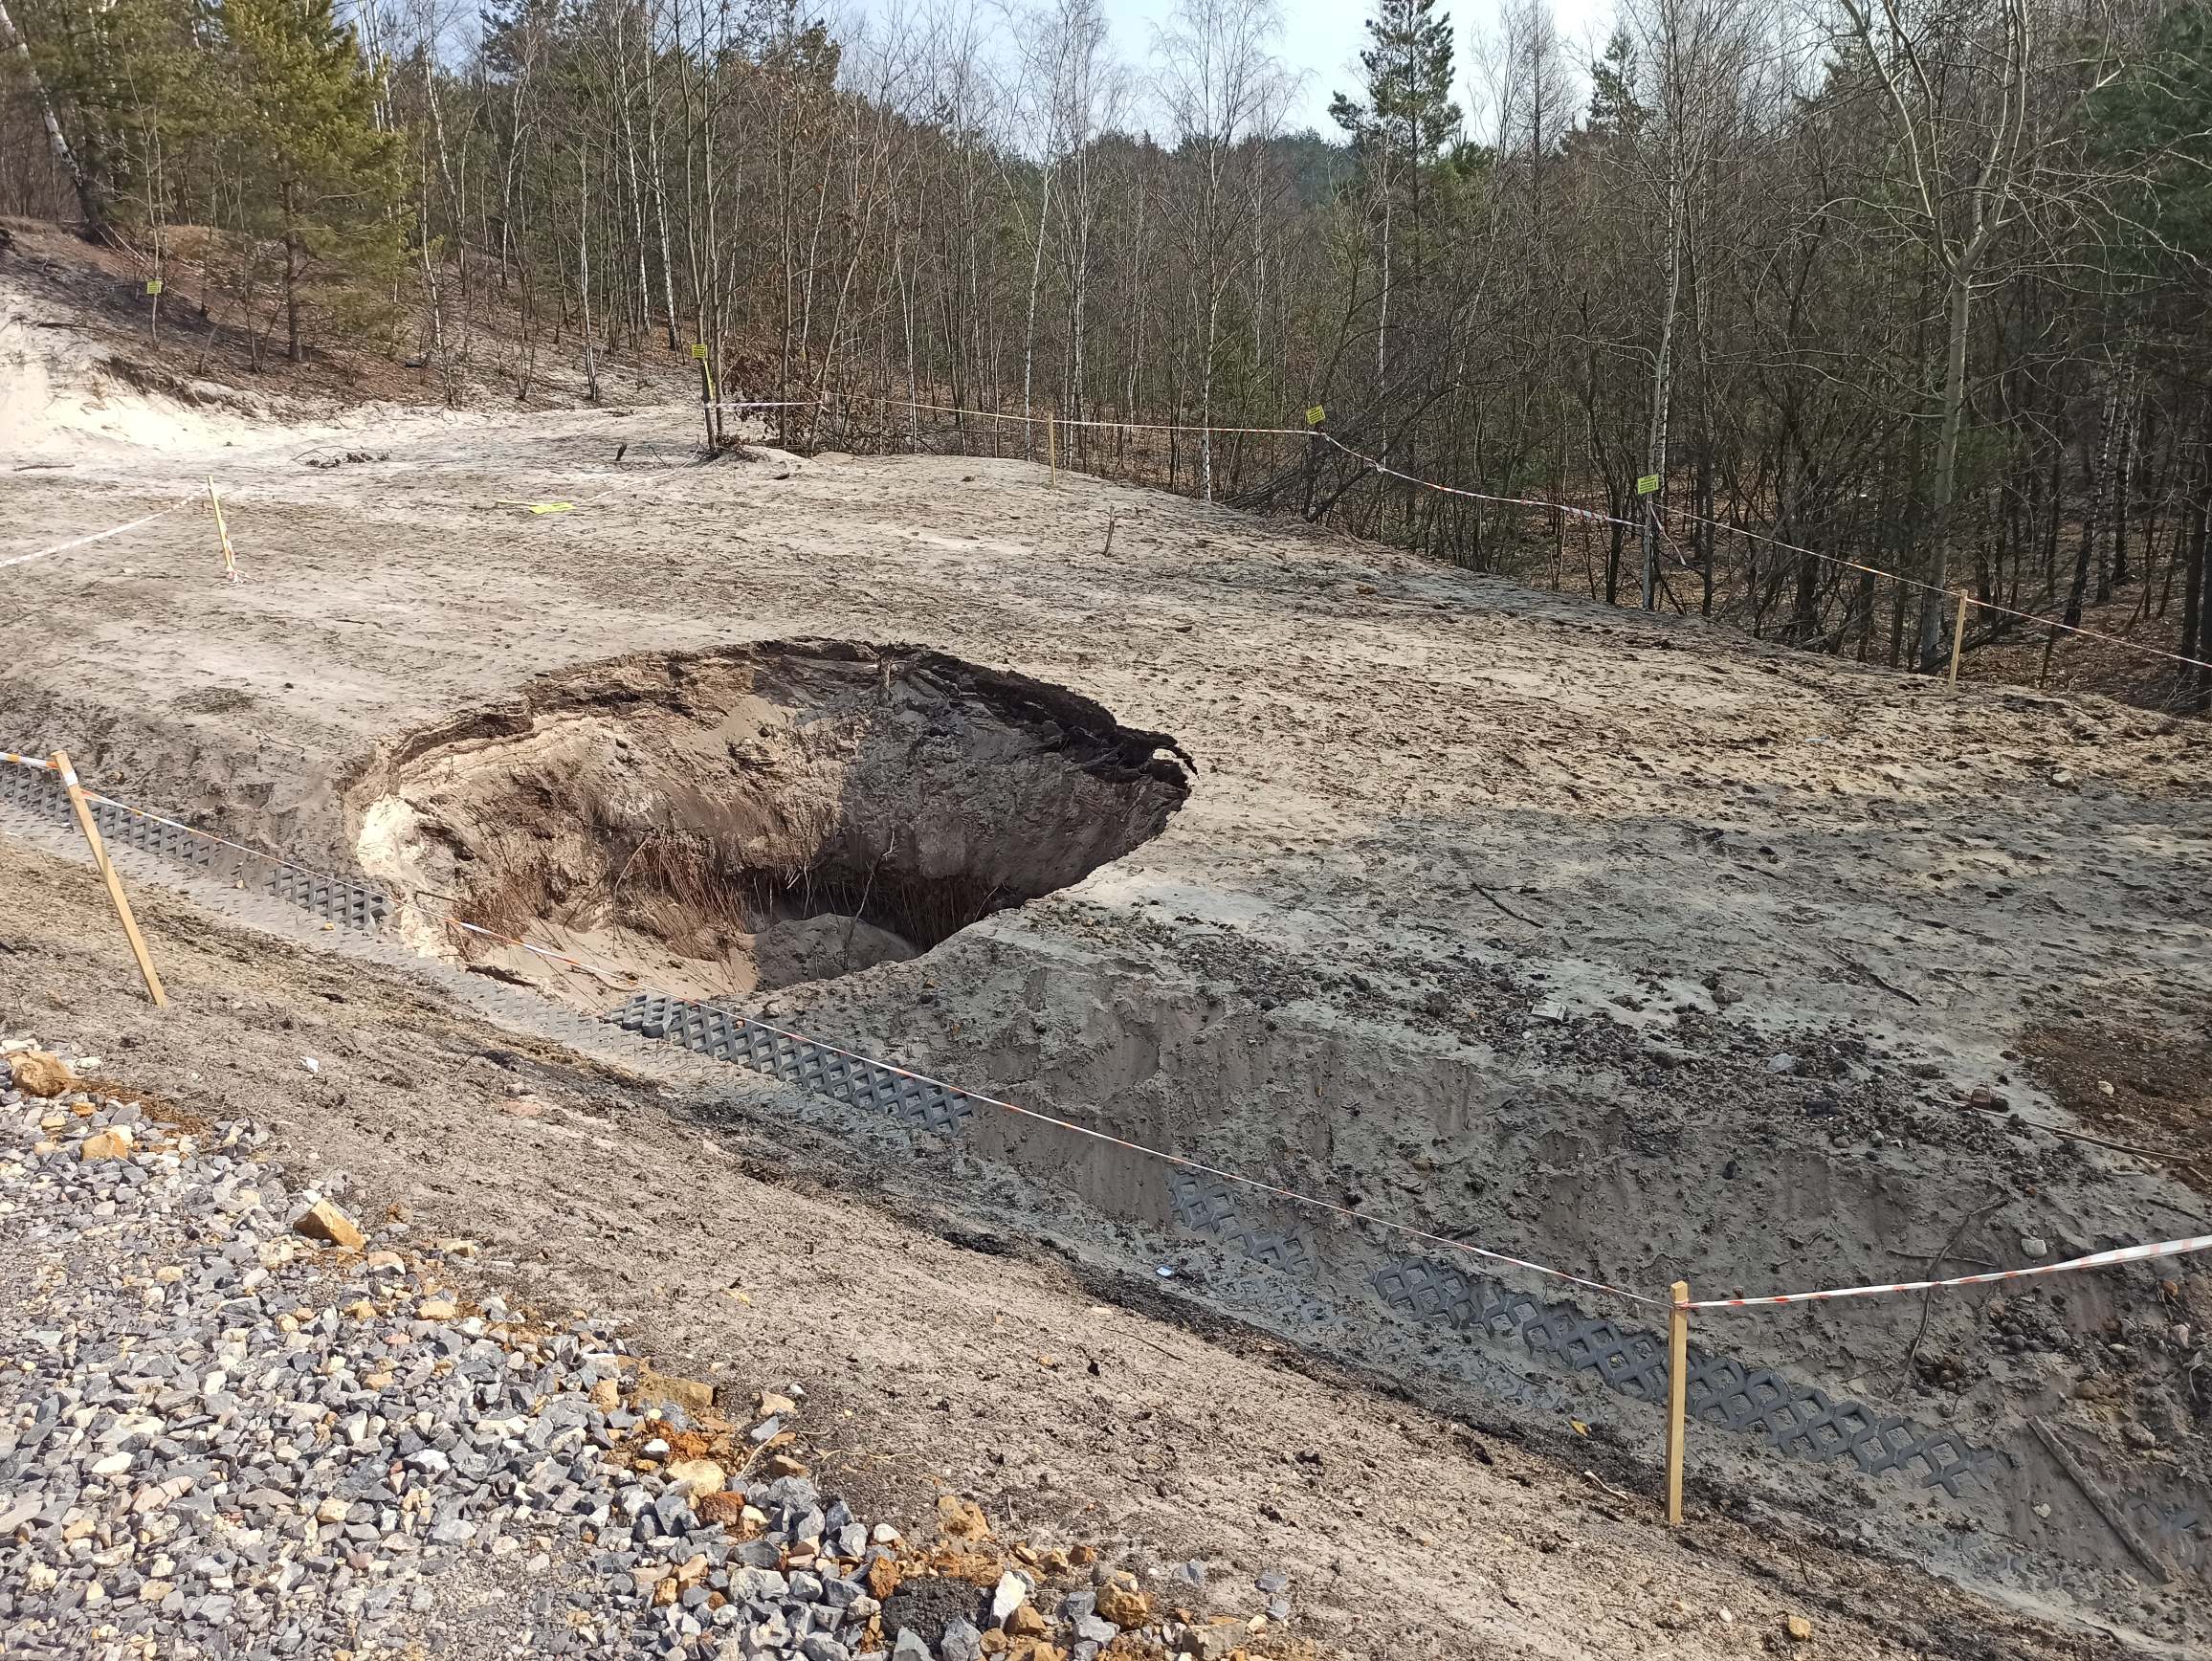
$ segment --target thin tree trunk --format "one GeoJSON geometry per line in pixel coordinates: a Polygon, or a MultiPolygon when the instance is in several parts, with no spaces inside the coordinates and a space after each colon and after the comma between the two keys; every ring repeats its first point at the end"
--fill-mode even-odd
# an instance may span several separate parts
{"type": "Polygon", "coordinates": [[[44,83],[37,72],[26,40],[14,23],[4,2],[0,0],[0,44],[11,45],[32,88],[53,153],[72,182],[89,236],[104,232],[106,221],[105,206],[95,181],[80,164],[68,142],[44,83]]]}
{"type": "Polygon", "coordinates": [[[586,375],[586,398],[595,404],[599,397],[590,302],[588,239],[589,202],[588,193],[587,152],[579,146],[578,247],[583,342],[586,375]]]}
{"type": "MultiPolygon", "coordinates": [[[[1678,169],[1670,181],[1668,215],[1669,277],[1657,352],[1647,454],[1647,474],[1664,476],[1671,372],[1671,346],[1682,275],[1682,208],[1678,169]]],[[[1658,575],[1656,500],[1639,495],[1643,564],[1642,605],[1647,611],[1655,609],[1658,575]]]]}

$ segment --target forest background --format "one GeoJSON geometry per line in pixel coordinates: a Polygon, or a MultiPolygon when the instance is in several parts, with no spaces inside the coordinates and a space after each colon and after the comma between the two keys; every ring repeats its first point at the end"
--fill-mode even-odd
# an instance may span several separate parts
{"type": "MultiPolygon", "coordinates": [[[[784,443],[1030,454],[1332,524],[1462,565],[1632,604],[1718,615],[1773,639],[1887,664],[1936,669],[1950,657],[1957,590],[1974,596],[1970,645],[2046,674],[2065,621],[2189,659],[2212,654],[2212,5],[2046,0],[1625,0],[1596,53],[1569,46],[1541,0],[1502,0],[1458,75],[1454,21],[1435,0],[1375,0],[1360,67],[1331,101],[1329,131],[1290,128],[1301,101],[1272,0],[1175,0],[1142,61],[1122,61],[1101,0],[919,0],[831,23],[787,0],[363,0],[342,15],[325,0],[0,0],[0,213],[72,222],[158,286],[146,313],[224,318],[252,372],[324,353],[416,363],[453,402],[491,381],[527,402],[552,361],[579,363],[594,395],[603,362],[699,349],[719,399],[757,399],[784,443]]],[[[2212,669],[2135,653],[2112,689],[2174,709],[2212,705],[2212,669]]]]}

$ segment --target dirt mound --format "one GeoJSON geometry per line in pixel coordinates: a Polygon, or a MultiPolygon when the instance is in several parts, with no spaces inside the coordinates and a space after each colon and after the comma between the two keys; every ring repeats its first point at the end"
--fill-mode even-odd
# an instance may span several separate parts
{"type": "MultiPolygon", "coordinates": [[[[362,864],[398,888],[455,896],[460,918],[505,934],[558,932],[580,954],[703,992],[744,993],[827,978],[913,957],[984,916],[1063,888],[1158,834],[1189,789],[1170,739],[1121,727],[1102,707],[1059,689],[917,648],[799,641],[623,660],[548,677],[513,708],[467,717],[403,743],[359,798],[362,864]]],[[[418,943],[451,951],[425,915],[418,943]]],[[[471,936],[466,955],[498,958],[498,946],[471,936]]]]}

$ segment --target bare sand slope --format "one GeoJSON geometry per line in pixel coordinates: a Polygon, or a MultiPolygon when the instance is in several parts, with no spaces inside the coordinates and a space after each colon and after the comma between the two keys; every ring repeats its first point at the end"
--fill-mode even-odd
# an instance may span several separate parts
{"type": "MultiPolygon", "coordinates": [[[[602,659],[786,639],[917,644],[1071,689],[1194,758],[1190,795],[1160,834],[1060,893],[987,918],[919,957],[777,994],[769,1006],[798,1027],[1349,1204],[1650,1292],[1686,1273],[1700,1295],[1814,1288],[2205,1231],[2185,1164],[2058,1139],[1969,1103],[2137,1144],[2200,1146],[2208,947],[2212,733],[2112,706],[1938,686],[1774,651],[1677,619],[1640,621],[1304,531],[1006,460],[779,456],[685,465],[686,412],[489,417],[346,440],[377,459],[319,469],[267,447],[0,475],[0,557],[131,518],[217,470],[246,580],[219,583],[210,525],[191,516],[6,573],[0,743],[70,744],[108,789],[301,857],[346,864],[410,737],[511,705],[536,676],[602,659]],[[2088,1082],[2078,1094],[2043,1088],[2069,1060],[2088,1082]]],[[[2175,1641],[2206,1561],[2205,1278],[2185,1265],[1937,1300],[1845,1305],[1700,1323],[1714,1343],[1996,1452],[1998,1477],[1963,1498],[1834,1465],[1793,1464],[1716,1431],[1700,1456],[1754,1501],[1808,1509],[1980,1584],[2090,1611],[2150,1641],[2175,1641]],[[2028,1432],[2046,1416],[2160,1536],[2180,1578],[2160,1589],[2028,1432]]],[[[1312,1273],[1250,1269],[1221,1235],[1184,1265],[1222,1310],[1438,1402],[1518,1424],[1580,1422],[1648,1459],[1657,1420],[1641,1404],[1377,1304],[1386,1238],[1286,1207],[1244,1206],[1243,1229],[1296,1237],[1312,1273]]],[[[1147,1162],[1004,1133],[985,1152],[1013,1177],[975,1199],[1043,1232],[1122,1241],[1134,1262],[1189,1219],[1147,1162]]]]}
{"type": "MultiPolygon", "coordinates": [[[[1912,1563],[1740,1515],[1700,1480],[1690,1532],[1670,1536],[1621,1453],[1583,1443],[1542,1451],[1387,1394],[1174,1296],[973,1221],[954,1203],[970,1161],[853,1144],[765,1084],[665,1049],[633,1070],[482,1021],[420,981],[260,934],[138,882],[140,914],[160,946],[173,1005],[159,1018],[136,993],[97,877],[82,865],[0,840],[0,896],[36,895],[34,908],[0,907],[0,1021],[100,1052],[105,1074],[191,1114],[250,1115],[277,1131],[265,1152],[303,1184],[350,1179],[347,1203],[365,1217],[404,1216],[419,1241],[473,1241],[464,1293],[610,1316],[656,1365],[744,1395],[797,1380],[807,1393],[800,1452],[824,1486],[921,1533],[942,1491],[975,1497],[1007,1541],[1090,1543],[1161,1588],[1192,1558],[1206,1565],[1206,1586],[1174,1591],[1178,1606],[1244,1622],[1262,1605],[1258,1577],[1286,1576],[1295,1615],[1249,1642],[1256,1661],[1309,1661],[1324,1655],[1483,1661],[1526,1657],[1978,1656],[2080,1661],[2115,1652],[2109,1640],[1998,1610],[1912,1563]],[[1812,1648],[1785,1641],[1792,1618],[1811,1623],[1812,1648]]],[[[526,1629],[519,1597],[475,1618],[488,1644],[526,1629]]]]}

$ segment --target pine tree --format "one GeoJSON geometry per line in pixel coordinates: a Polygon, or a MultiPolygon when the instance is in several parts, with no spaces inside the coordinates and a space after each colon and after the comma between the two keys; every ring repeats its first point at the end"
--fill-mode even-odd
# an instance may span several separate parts
{"type": "Polygon", "coordinates": [[[1432,162],[1459,125],[1461,112],[1449,97],[1453,54],[1453,30],[1449,18],[1432,15],[1435,0],[1377,0],[1375,11],[1364,24],[1372,43],[1360,54],[1367,82],[1365,103],[1339,92],[1332,100],[1330,115],[1359,146],[1382,149],[1421,166],[1432,162]]]}
{"type": "Polygon", "coordinates": [[[1595,132],[1634,141],[1647,116],[1637,92],[1640,69],[1632,41],[1625,29],[1615,28],[1602,57],[1589,65],[1592,91],[1588,114],[1589,127],[1595,132]]]}
{"type": "Polygon", "coordinates": [[[1372,43],[1360,52],[1367,83],[1364,103],[1341,92],[1332,100],[1331,118],[1348,134],[1366,178],[1380,221],[1376,366],[1378,396],[1389,386],[1395,261],[1405,256],[1417,300],[1423,284],[1427,244],[1423,181],[1458,127],[1461,112],[1449,97],[1454,37],[1449,18],[1432,15],[1435,0],[1378,0],[1365,26],[1372,43]],[[1398,198],[1403,189],[1411,219],[1411,254],[1406,257],[1394,233],[1398,198]]]}
{"type": "Polygon", "coordinates": [[[253,227],[281,245],[287,356],[297,363],[304,353],[303,305],[312,289],[326,294],[328,310],[343,323],[366,324],[379,310],[375,298],[406,263],[400,139],[376,127],[373,85],[351,29],[335,22],[330,0],[223,0],[213,14],[228,53],[225,116],[240,145],[253,227]]]}

